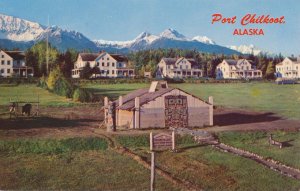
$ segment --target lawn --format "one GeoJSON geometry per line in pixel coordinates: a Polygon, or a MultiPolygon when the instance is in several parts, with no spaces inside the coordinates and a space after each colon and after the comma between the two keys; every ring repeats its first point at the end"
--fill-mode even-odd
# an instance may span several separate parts
{"type": "MultiPolygon", "coordinates": [[[[138,190],[149,190],[150,181],[149,183],[150,172],[134,161],[107,148],[107,144],[105,140],[100,138],[72,138],[60,140],[56,139],[42,140],[38,139],[24,140],[20,139],[0,142],[0,189],[3,190],[138,190]]],[[[158,190],[176,190],[170,183],[158,177],[156,184],[158,190]]]]}
{"type": "Polygon", "coordinates": [[[44,89],[40,88],[33,84],[12,85],[6,84],[0,84],[0,106],[4,106],[9,104],[10,99],[13,101],[19,100],[20,101],[26,101],[30,102],[30,101],[34,102],[38,100],[39,97],[40,105],[45,106],[71,106],[75,104],[75,103],[70,100],[58,95],[51,93],[44,89]]]}
{"type": "MultiPolygon", "coordinates": [[[[294,119],[300,119],[300,85],[277,85],[273,83],[267,83],[254,82],[250,83],[237,83],[215,84],[210,83],[204,84],[168,84],[172,87],[178,87],[208,101],[208,96],[213,96],[215,105],[231,108],[247,109],[255,111],[260,111],[273,112],[287,118],[294,119]]],[[[148,87],[151,85],[147,84],[104,84],[106,85],[98,84],[88,84],[84,86],[90,89],[97,94],[108,96],[111,98],[116,99],[119,95],[123,95],[136,89],[148,87]]]]}
{"type": "Polygon", "coordinates": [[[291,132],[279,131],[269,132],[270,133],[262,132],[227,132],[219,133],[219,137],[221,141],[227,144],[240,148],[254,152],[265,157],[270,157],[274,159],[289,165],[296,168],[300,169],[300,132],[291,132]],[[281,149],[268,143],[268,136],[272,133],[275,140],[286,142],[286,146],[281,149]]]}
{"type": "MultiPolygon", "coordinates": [[[[169,151],[159,152],[156,155],[157,166],[171,173],[173,176],[183,180],[187,180],[200,187],[204,188],[204,190],[271,190],[298,190],[300,187],[300,182],[291,178],[283,176],[251,160],[247,159],[228,153],[221,152],[209,146],[200,145],[196,147],[188,137],[185,137],[178,140],[177,145],[180,148],[178,153],[174,153],[169,151]]],[[[119,136],[115,138],[119,143],[131,149],[137,154],[150,161],[150,155],[148,150],[149,144],[146,140],[147,136],[135,136],[130,138],[129,136],[119,136]]]]}
{"type": "MultiPolygon", "coordinates": [[[[260,111],[273,112],[289,119],[300,119],[300,85],[277,85],[273,83],[262,83],[255,82],[251,83],[237,83],[215,84],[168,84],[172,87],[178,87],[199,97],[208,100],[209,95],[214,97],[214,103],[218,106],[222,106],[230,108],[248,109],[255,111],[260,111]]],[[[76,103],[61,96],[56,95],[30,84],[26,85],[0,85],[0,106],[7,105],[10,99],[28,101],[36,101],[39,95],[41,105],[50,106],[72,106],[76,103]]],[[[134,90],[141,88],[148,88],[151,84],[93,84],[92,83],[81,86],[92,90],[94,94],[102,97],[107,96],[113,99],[117,99],[119,95],[124,95],[134,90]]]]}

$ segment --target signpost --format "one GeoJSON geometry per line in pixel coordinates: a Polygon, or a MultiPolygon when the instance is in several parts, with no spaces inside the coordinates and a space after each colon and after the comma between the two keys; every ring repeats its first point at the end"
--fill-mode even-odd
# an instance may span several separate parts
{"type": "Polygon", "coordinates": [[[155,190],[155,150],[167,150],[169,149],[175,151],[175,133],[176,132],[172,131],[172,134],[165,133],[161,133],[154,135],[152,134],[154,133],[150,132],[150,142],[151,160],[151,181],[150,190],[153,191],[155,190]]]}

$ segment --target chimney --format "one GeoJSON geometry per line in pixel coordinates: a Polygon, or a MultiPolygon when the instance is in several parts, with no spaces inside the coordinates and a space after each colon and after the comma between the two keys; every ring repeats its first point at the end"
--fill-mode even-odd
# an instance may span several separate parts
{"type": "Polygon", "coordinates": [[[123,105],[123,96],[119,96],[119,106],[123,105]]]}

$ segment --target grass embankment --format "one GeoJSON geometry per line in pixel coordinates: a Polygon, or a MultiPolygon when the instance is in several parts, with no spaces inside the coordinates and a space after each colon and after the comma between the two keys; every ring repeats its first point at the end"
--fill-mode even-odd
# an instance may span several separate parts
{"type": "MultiPolygon", "coordinates": [[[[177,139],[177,146],[179,149],[179,153],[173,153],[169,151],[159,152],[156,154],[157,166],[169,172],[174,176],[183,180],[188,180],[194,184],[207,190],[288,190],[297,190],[300,186],[300,182],[291,178],[283,176],[251,160],[247,159],[228,153],[221,152],[209,146],[201,145],[196,145],[189,135],[182,138],[177,139]]],[[[142,135],[133,137],[127,136],[117,136],[116,139],[119,144],[129,148],[134,152],[150,162],[149,145],[149,139],[148,135],[142,135]]]]}
{"type": "Polygon", "coordinates": [[[300,132],[273,131],[268,133],[264,132],[229,132],[219,133],[219,137],[221,141],[227,144],[240,148],[253,152],[265,157],[270,157],[274,159],[289,165],[296,168],[300,169],[300,132]],[[280,141],[285,142],[285,146],[281,150],[278,146],[269,145],[268,141],[270,133],[274,134],[273,135],[273,139],[280,141]]]}
{"type": "MultiPolygon", "coordinates": [[[[108,145],[105,139],[92,137],[92,138],[49,139],[45,140],[40,139],[28,140],[22,140],[0,141],[0,189],[7,190],[99,190],[148,190],[150,184],[149,180],[150,172],[131,159],[115,152],[107,149],[108,145]]],[[[157,182],[157,190],[175,190],[170,183],[158,177],[157,182]]]]}

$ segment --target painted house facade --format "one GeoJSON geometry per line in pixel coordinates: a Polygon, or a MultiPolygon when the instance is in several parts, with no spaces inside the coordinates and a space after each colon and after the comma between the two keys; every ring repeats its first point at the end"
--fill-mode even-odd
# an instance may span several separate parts
{"type": "Polygon", "coordinates": [[[20,77],[28,77],[33,76],[33,68],[31,67],[26,66],[25,59],[25,53],[21,51],[6,51],[0,50],[0,77],[13,77],[11,76],[20,77]]]}
{"type": "Polygon", "coordinates": [[[297,58],[286,57],[282,62],[276,65],[276,77],[280,78],[293,79],[299,79],[300,77],[300,59],[299,57],[297,58]]]}
{"type": "Polygon", "coordinates": [[[209,98],[209,102],[203,100],[180,89],[168,87],[167,82],[158,82],[156,81],[151,84],[150,88],[140,89],[132,92],[124,96],[120,96],[119,99],[110,103],[106,97],[104,103],[105,107],[105,123],[108,125],[112,120],[109,116],[110,111],[115,111],[116,121],[115,123],[117,127],[123,127],[131,129],[160,128],[194,127],[213,126],[213,101],[212,97],[209,98]],[[114,103],[116,109],[112,110],[108,108],[114,103]]]}
{"type": "Polygon", "coordinates": [[[226,59],[221,62],[221,63],[217,65],[216,70],[216,78],[219,79],[257,79],[262,78],[262,71],[257,69],[254,65],[252,61],[244,59],[234,60],[230,59],[226,59]]]}
{"type": "Polygon", "coordinates": [[[168,78],[196,78],[203,77],[203,72],[200,68],[200,67],[196,62],[194,59],[190,59],[182,57],[180,58],[162,58],[158,65],[157,77],[168,78]]]}
{"type": "Polygon", "coordinates": [[[99,74],[94,75],[94,77],[106,77],[110,78],[123,77],[134,77],[134,69],[129,68],[128,65],[128,60],[125,56],[117,54],[110,54],[106,52],[102,52],[98,53],[79,53],[77,59],[77,60],[74,64],[74,68],[72,71],[72,78],[79,78],[81,72],[86,65],[89,65],[91,68],[98,67],[100,72],[99,74]]]}

